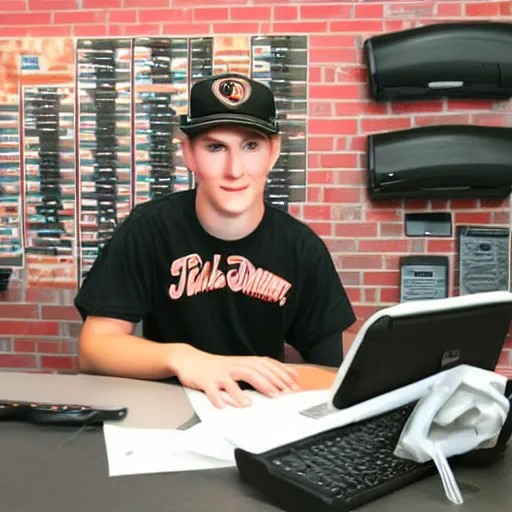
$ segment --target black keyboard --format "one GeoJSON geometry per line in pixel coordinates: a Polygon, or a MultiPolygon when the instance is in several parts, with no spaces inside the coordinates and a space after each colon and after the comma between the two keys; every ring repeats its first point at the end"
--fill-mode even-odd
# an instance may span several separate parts
{"type": "Polygon", "coordinates": [[[261,454],[253,454],[241,449],[235,449],[235,459],[241,479],[261,491],[283,509],[290,512],[327,512],[349,511],[427,476],[434,474],[437,470],[433,462],[420,463],[397,457],[393,454],[404,426],[415,405],[411,403],[405,406],[364,421],[327,431],[277,448],[261,454]]]}

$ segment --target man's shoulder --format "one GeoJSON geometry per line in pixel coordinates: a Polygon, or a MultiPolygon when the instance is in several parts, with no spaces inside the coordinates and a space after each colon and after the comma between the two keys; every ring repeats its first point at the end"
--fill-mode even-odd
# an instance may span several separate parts
{"type": "Polygon", "coordinates": [[[287,211],[277,208],[273,206],[269,206],[269,210],[274,220],[274,224],[275,228],[281,231],[283,238],[287,243],[294,242],[303,246],[305,244],[311,244],[316,247],[319,243],[321,247],[324,243],[317,233],[304,221],[296,217],[287,211]]]}
{"type": "Polygon", "coordinates": [[[191,203],[193,190],[185,190],[176,192],[153,198],[145,202],[139,204],[133,207],[127,219],[127,224],[134,226],[136,225],[141,227],[146,226],[148,222],[151,223],[157,221],[169,222],[172,223],[174,219],[181,217],[185,208],[191,203]]]}

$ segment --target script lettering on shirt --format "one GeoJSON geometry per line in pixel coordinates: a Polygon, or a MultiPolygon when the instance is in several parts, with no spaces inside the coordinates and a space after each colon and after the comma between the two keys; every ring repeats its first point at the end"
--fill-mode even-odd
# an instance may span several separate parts
{"type": "Polygon", "coordinates": [[[288,281],[265,269],[257,268],[246,257],[235,255],[228,256],[227,263],[235,268],[229,269],[225,275],[219,268],[221,256],[216,254],[213,258],[213,262],[207,261],[203,262],[199,254],[191,254],[175,260],[171,266],[171,275],[179,278],[179,282],[169,286],[169,297],[175,301],[184,295],[191,296],[201,293],[207,293],[227,287],[235,293],[242,293],[260,300],[274,303],[278,303],[282,307],[286,302],[286,295],[292,286],[288,281]]]}

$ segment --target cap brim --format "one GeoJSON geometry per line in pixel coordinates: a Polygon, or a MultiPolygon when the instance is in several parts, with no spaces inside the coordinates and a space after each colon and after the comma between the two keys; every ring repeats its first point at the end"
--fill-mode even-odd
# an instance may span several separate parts
{"type": "Polygon", "coordinates": [[[222,125],[237,125],[251,128],[271,134],[275,134],[279,133],[279,127],[277,121],[275,124],[267,123],[265,121],[256,119],[253,117],[240,114],[222,114],[209,116],[196,120],[183,120],[180,124],[181,131],[188,135],[195,135],[211,128],[222,125]]]}

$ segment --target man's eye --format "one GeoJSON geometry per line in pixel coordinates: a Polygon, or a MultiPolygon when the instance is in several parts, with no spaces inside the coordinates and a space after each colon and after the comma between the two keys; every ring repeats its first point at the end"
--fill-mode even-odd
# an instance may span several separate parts
{"type": "Polygon", "coordinates": [[[258,143],[256,142],[249,142],[244,145],[244,148],[249,150],[253,150],[257,149],[258,145],[258,143]]]}
{"type": "Polygon", "coordinates": [[[209,144],[207,147],[208,151],[215,152],[221,151],[223,148],[224,147],[220,144],[209,144]]]}

